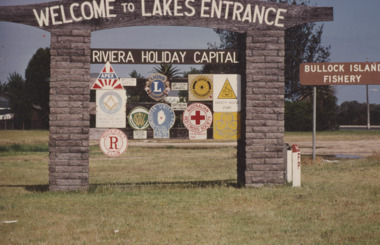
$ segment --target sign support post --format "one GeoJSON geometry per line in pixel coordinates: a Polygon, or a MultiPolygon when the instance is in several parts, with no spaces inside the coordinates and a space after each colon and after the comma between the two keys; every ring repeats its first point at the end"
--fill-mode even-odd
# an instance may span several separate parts
{"type": "Polygon", "coordinates": [[[367,130],[370,130],[370,111],[369,96],[369,92],[368,83],[366,86],[366,94],[367,110],[367,130]]]}
{"type": "Polygon", "coordinates": [[[317,90],[315,85],[313,88],[313,161],[315,161],[316,155],[316,96],[317,90]]]}

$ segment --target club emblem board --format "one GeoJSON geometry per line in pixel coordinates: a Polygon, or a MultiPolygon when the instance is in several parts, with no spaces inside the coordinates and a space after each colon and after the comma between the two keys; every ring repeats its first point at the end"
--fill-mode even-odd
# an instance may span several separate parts
{"type": "Polygon", "coordinates": [[[171,127],[174,125],[175,121],[175,114],[171,107],[166,104],[161,103],[154,105],[149,111],[149,118],[148,116],[150,126],[151,126],[154,132],[154,138],[170,138],[170,134],[169,132],[171,127]]]}
{"type": "Polygon", "coordinates": [[[109,89],[111,90],[116,89],[124,89],[116,73],[109,62],[107,62],[99,74],[97,79],[94,83],[91,89],[109,89]]]}
{"type": "Polygon", "coordinates": [[[212,101],[213,99],[213,75],[205,74],[202,75],[198,74],[189,74],[188,78],[189,90],[189,101],[212,101]]]}
{"type": "Polygon", "coordinates": [[[241,76],[236,74],[231,74],[227,75],[223,74],[221,75],[214,75],[214,84],[213,97],[214,95],[213,102],[213,108],[214,112],[241,112],[241,76]]]}
{"type": "Polygon", "coordinates": [[[146,82],[145,89],[149,97],[156,101],[159,101],[165,98],[168,94],[170,90],[170,82],[168,81],[166,76],[162,74],[157,73],[152,75],[151,75],[146,82]]]}
{"type": "Polygon", "coordinates": [[[135,108],[131,110],[131,111],[128,115],[128,122],[131,128],[132,128],[135,130],[144,130],[148,128],[149,126],[148,115],[149,117],[149,110],[143,107],[135,107],[135,108]]]}
{"type": "Polygon", "coordinates": [[[124,133],[124,132],[118,129],[112,129],[105,131],[100,138],[99,145],[101,149],[104,154],[110,157],[115,157],[119,156],[126,151],[128,145],[128,141],[127,137],[124,133]]]}
{"type": "Polygon", "coordinates": [[[96,128],[126,128],[126,103],[127,99],[125,90],[105,90],[101,89],[96,91],[96,128]]]}
{"type": "Polygon", "coordinates": [[[185,127],[189,130],[189,138],[192,139],[207,139],[207,129],[211,126],[212,122],[212,113],[210,109],[205,105],[200,103],[193,103],[187,107],[183,114],[183,123],[185,127]]]}
{"type": "Polygon", "coordinates": [[[236,112],[214,112],[214,120],[213,129],[214,139],[234,139],[232,140],[240,139],[240,113],[236,112]]]}
{"type": "Polygon", "coordinates": [[[128,122],[130,126],[130,127],[134,129],[133,134],[133,138],[136,139],[146,139],[147,137],[147,132],[146,130],[149,126],[149,122],[148,118],[149,114],[149,110],[143,107],[134,107],[128,115],[128,122]]]}

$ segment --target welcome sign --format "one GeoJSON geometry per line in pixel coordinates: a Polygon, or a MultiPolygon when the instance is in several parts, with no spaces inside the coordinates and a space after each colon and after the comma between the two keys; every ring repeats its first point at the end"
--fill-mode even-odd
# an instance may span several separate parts
{"type": "Polygon", "coordinates": [[[245,4],[238,2],[227,1],[203,0],[199,1],[191,0],[172,0],[168,1],[164,0],[118,1],[114,0],[102,0],[98,1],[78,1],[66,4],[60,4],[39,8],[34,8],[33,13],[39,26],[44,27],[53,26],[97,19],[121,18],[126,15],[139,15],[143,17],[162,16],[181,17],[213,18],[252,23],[256,23],[270,26],[285,27],[283,22],[287,10],[282,8],[267,7],[249,3],[245,4]],[[200,11],[196,11],[196,5],[201,5],[200,11]]]}
{"type": "MultiPolygon", "coordinates": [[[[165,50],[160,51],[146,50],[137,54],[128,51],[128,42],[122,50],[93,50],[93,61],[125,64],[164,62],[179,64],[189,58],[198,64],[204,63],[235,64],[237,60],[241,69],[241,112],[220,112],[220,115],[214,115],[214,130],[223,138],[239,138],[237,150],[237,184],[247,186],[259,186],[284,183],[284,101],[283,97],[284,79],[285,29],[306,23],[333,20],[333,7],[313,7],[268,1],[250,0],[229,1],[225,0],[63,0],[36,4],[0,7],[0,20],[29,25],[49,31],[51,35],[50,55],[51,53],[49,165],[49,190],[57,191],[89,189],[89,133],[90,129],[89,116],[89,88],[91,56],[91,32],[111,28],[138,26],[186,26],[224,29],[239,34],[238,43],[240,57],[235,59],[233,52],[222,53],[218,51],[190,53],[184,49],[179,51],[165,50]],[[61,118],[71,118],[66,122],[62,122],[61,118]]],[[[152,107],[148,117],[156,138],[168,138],[175,116],[171,108],[160,103],[158,107],[152,107]]],[[[209,99],[213,97],[213,82],[206,78],[193,79],[188,91],[196,99],[209,99]]],[[[215,94],[219,99],[236,103],[239,96],[234,90],[236,86],[232,79],[224,80],[219,92],[215,94]]],[[[121,110],[118,97],[114,92],[100,95],[103,103],[97,108],[108,114],[121,110]]],[[[99,87],[111,86],[115,91],[114,76],[109,71],[97,81],[99,87]]],[[[154,82],[144,88],[159,93],[171,87],[154,82]]],[[[195,111],[193,116],[195,124],[200,123],[204,115],[195,111]]],[[[334,81],[333,73],[330,81],[334,81]]]]}

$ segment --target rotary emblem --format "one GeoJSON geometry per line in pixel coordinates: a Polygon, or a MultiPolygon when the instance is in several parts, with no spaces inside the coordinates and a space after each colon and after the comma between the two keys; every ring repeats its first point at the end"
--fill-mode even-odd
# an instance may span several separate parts
{"type": "Polygon", "coordinates": [[[191,81],[189,85],[190,90],[194,98],[200,100],[205,100],[212,99],[213,90],[212,81],[208,76],[206,76],[200,75],[202,76],[197,76],[193,79],[191,81]]]}
{"type": "Polygon", "coordinates": [[[158,73],[156,73],[149,77],[147,82],[146,80],[146,83],[145,90],[149,96],[153,99],[157,101],[159,101],[165,98],[168,94],[170,90],[170,84],[166,76],[158,73]]]}

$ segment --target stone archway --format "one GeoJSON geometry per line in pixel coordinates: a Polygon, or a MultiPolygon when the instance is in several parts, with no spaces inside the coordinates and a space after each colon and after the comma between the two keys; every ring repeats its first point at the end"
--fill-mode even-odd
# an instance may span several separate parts
{"type": "Polygon", "coordinates": [[[247,186],[255,186],[284,183],[284,173],[285,169],[283,152],[284,144],[284,37],[285,29],[297,25],[310,22],[332,20],[334,9],[271,3],[254,0],[227,1],[219,0],[176,0],[172,1],[148,0],[131,1],[115,0],[98,0],[88,1],[63,0],[39,4],[7,7],[0,7],[0,20],[20,23],[37,27],[51,32],[50,132],[49,141],[49,188],[53,191],[59,191],[89,189],[89,93],[91,32],[115,27],[161,25],[170,26],[192,26],[224,29],[244,34],[245,60],[242,82],[242,136],[238,143],[238,158],[237,171],[239,184],[247,186]]]}

